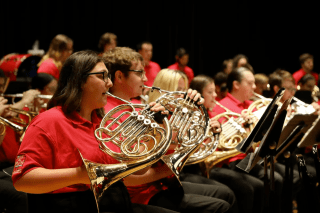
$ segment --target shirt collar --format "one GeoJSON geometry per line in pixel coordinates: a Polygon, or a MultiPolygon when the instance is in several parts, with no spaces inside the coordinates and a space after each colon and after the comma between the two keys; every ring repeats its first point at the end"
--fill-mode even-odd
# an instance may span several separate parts
{"type": "MultiPolygon", "coordinates": [[[[86,123],[91,124],[99,124],[101,120],[98,116],[95,110],[92,111],[91,117],[92,121],[89,121],[80,116],[80,114],[78,112],[74,111],[66,116],[66,118],[72,122],[74,124],[76,124],[81,125],[86,123]]],[[[62,108],[61,106],[57,106],[58,109],[61,110],[62,110],[62,108]]]]}
{"type": "Polygon", "coordinates": [[[246,100],[243,102],[241,102],[229,93],[228,92],[226,96],[233,102],[237,105],[237,106],[242,107],[245,109],[249,107],[248,106],[252,103],[250,102],[252,101],[246,100]]]}

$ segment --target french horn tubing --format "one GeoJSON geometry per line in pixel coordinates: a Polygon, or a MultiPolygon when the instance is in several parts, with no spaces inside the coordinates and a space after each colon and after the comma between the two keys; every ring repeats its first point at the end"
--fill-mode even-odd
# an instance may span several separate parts
{"type": "Polygon", "coordinates": [[[156,113],[149,110],[151,106],[140,104],[133,104],[109,93],[108,95],[123,101],[126,103],[113,108],[105,115],[100,123],[100,127],[95,130],[95,136],[99,143],[100,149],[104,152],[120,162],[120,163],[111,165],[95,163],[88,160],[80,153],[88,174],[91,184],[91,188],[94,194],[97,206],[99,211],[98,203],[100,198],[105,190],[114,183],[122,179],[135,172],[145,168],[155,163],[166,153],[169,148],[172,135],[168,119],[164,117],[162,126],[156,122],[156,113]],[[108,142],[117,146],[121,152],[109,149],[108,142]]]}
{"type": "Polygon", "coordinates": [[[236,146],[246,138],[253,129],[255,124],[260,118],[258,115],[260,111],[265,111],[264,106],[266,106],[270,103],[272,99],[266,98],[255,93],[254,95],[261,99],[253,102],[247,109],[242,111],[241,114],[235,113],[230,110],[218,102],[215,103],[226,111],[226,112],[216,115],[213,119],[221,121],[221,131],[219,137],[218,149],[208,157],[204,161],[208,176],[210,170],[216,165],[221,162],[225,160],[235,156],[242,153],[236,149],[236,146]],[[244,125],[247,121],[244,120],[243,116],[250,117],[251,123],[249,123],[249,128],[245,129],[244,125]]]}
{"type": "MultiPolygon", "coordinates": [[[[187,97],[185,92],[177,91],[168,91],[155,87],[148,87],[152,92],[156,89],[160,94],[165,93],[155,101],[159,103],[169,111],[171,115],[169,122],[173,132],[172,144],[177,144],[174,153],[162,156],[161,158],[173,172],[179,181],[179,175],[183,167],[188,161],[190,159],[197,160],[200,158],[198,150],[202,152],[207,145],[202,143],[207,138],[207,134],[209,127],[209,117],[206,110],[203,105],[198,105],[192,100],[187,97]],[[183,97],[178,97],[182,95],[183,97]]],[[[208,148],[213,147],[214,143],[213,141],[208,148]]]]}

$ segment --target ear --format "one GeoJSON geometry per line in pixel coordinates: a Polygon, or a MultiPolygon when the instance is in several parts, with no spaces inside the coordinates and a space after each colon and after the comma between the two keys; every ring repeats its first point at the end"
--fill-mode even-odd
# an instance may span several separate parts
{"type": "Polygon", "coordinates": [[[115,73],[114,83],[115,82],[117,82],[122,83],[122,82],[124,78],[124,74],[119,70],[118,69],[115,73]]]}
{"type": "Polygon", "coordinates": [[[236,81],[233,81],[233,91],[234,89],[238,90],[240,87],[240,82],[236,81]]]}

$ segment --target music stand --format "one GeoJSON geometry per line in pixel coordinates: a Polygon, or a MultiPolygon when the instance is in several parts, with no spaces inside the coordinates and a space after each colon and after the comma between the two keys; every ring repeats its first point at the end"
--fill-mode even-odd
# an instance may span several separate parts
{"type": "Polygon", "coordinates": [[[275,96],[257,123],[254,128],[249,135],[249,136],[236,146],[236,149],[241,152],[246,153],[248,152],[251,147],[253,142],[260,142],[263,137],[263,136],[270,126],[276,113],[278,109],[278,105],[282,97],[284,92],[284,88],[281,88],[275,96]]]}
{"type": "Polygon", "coordinates": [[[283,127],[284,122],[287,114],[287,108],[291,100],[290,98],[284,102],[280,108],[275,104],[280,101],[280,100],[283,95],[283,89],[279,95],[273,100],[273,104],[271,103],[266,111],[263,116],[263,120],[260,124],[260,126],[257,124],[251,133],[255,134],[253,136],[249,135],[245,143],[250,144],[254,141],[259,141],[262,135],[261,143],[259,147],[257,147],[254,153],[248,153],[249,160],[247,163],[248,158],[241,161],[236,166],[241,169],[249,173],[252,168],[257,164],[260,159],[264,158],[266,162],[264,168],[264,173],[266,196],[267,194],[266,204],[267,208],[271,206],[270,212],[273,212],[274,208],[273,201],[271,205],[269,204],[269,189],[270,191],[270,198],[274,198],[276,197],[271,195],[275,194],[274,179],[274,173],[275,169],[274,164],[274,157],[276,153],[276,149],[278,144],[283,127]],[[270,159],[270,188],[268,187],[267,160],[268,155],[270,159]],[[264,135],[263,134],[266,131],[264,135]]]}
{"type": "Polygon", "coordinates": [[[308,130],[305,135],[302,139],[300,143],[298,143],[298,147],[300,148],[309,146],[313,146],[315,144],[319,144],[320,142],[320,131],[319,133],[320,125],[320,115],[315,121],[313,127],[308,130]]]}

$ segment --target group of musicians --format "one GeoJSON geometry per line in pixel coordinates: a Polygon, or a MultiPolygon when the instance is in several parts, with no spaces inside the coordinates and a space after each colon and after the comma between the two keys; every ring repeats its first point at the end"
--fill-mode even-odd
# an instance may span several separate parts
{"type": "MultiPolygon", "coordinates": [[[[98,54],[93,51],[81,51],[73,53],[73,41],[64,35],[58,35],[53,40],[47,53],[39,63],[38,75],[32,79],[32,89],[25,92],[19,102],[9,105],[4,97],[0,97],[0,116],[5,119],[1,124],[0,160],[1,164],[0,181],[0,211],[9,212],[97,212],[97,205],[100,212],[251,212],[267,212],[265,186],[263,180],[265,176],[264,168],[257,164],[248,174],[235,166],[248,155],[242,153],[234,155],[222,161],[208,171],[207,177],[203,176],[199,165],[184,166],[178,178],[166,164],[158,162],[139,171],[133,173],[114,183],[106,189],[97,201],[92,191],[92,181],[82,158],[105,165],[119,164],[118,160],[102,151],[96,138],[95,133],[105,115],[117,106],[128,102],[141,103],[140,95],[148,94],[148,103],[151,112],[159,112],[164,117],[171,117],[171,111],[156,101],[161,94],[149,90],[147,94],[144,84],[148,81],[143,58],[138,52],[126,47],[115,47],[103,53],[98,54]],[[38,113],[19,136],[6,119],[23,117],[10,109],[15,109],[38,113]],[[53,95],[50,99],[43,99],[41,95],[53,95]]],[[[227,85],[229,94],[216,105],[216,94],[214,80],[208,76],[200,75],[193,78],[191,83],[184,72],[170,69],[162,69],[154,79],[153,86],[166,91],[181,91],[187,93],[174,98],[188,99],[208,110],[209,120],[208,125],[213,133],[218,134],[224,131],[216,116],[229,110],[243,116],[244,121],[242,128],[250,124],[251,118],[241,113],[254,102],[249,99],[254,95],[255,81],[252,71],[247,66],[233,69],[228,75],[227,85]]],[[[283,189],[285,166],[279,162],[275,164],[274,178],[275,182],[275,198],[273,203],[275,212],[283,212],[281,204],[286,195],[283,189]]],[[[282,87],[286,89],[282,97],[283,101],[292,98],[295,85],[291,74],[284,71],[279,71],[280,83],[274,87],[274,94],[282,87]]],[[[295,200],[302,187],[298,171],[293,171],[293,192],[295,200]]],[[[4,93],[7,86],[7,77],[0,72],[1,93],[4,93]]],[[[121,148],[111,143],[109,148],[114,152],[119,153],[121,148]]],[[[177,147],[171,144],[166,154],[175,153],[177,147]]],[[[248,134],[250,129],[246,128],[248,134]]]]}

